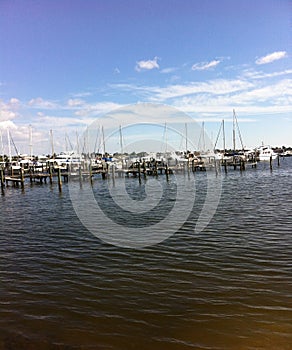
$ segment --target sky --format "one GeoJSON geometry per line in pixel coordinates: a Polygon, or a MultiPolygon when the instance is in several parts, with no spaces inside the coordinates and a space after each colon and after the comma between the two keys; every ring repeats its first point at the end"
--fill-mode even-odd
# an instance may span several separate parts
{"type": "MultiPolygon", "coordinates": [[[[51,149],[51,135],[53,135],[55,150],[59,152],[65,149],[65,140],[72,142],[89,126],[96,122],[101,125],[108,113],[117,109],[142,103],[167,105],[178,110],[177,119],[181,118],[181,112],[185,113],[190,120],[203,125],[211,140],[216,139],[223,118],[225,122],[227,148],[232,147],[232,117],[235,110],[245,148],[253,148],[263,143],[275,146],[292,146],[292,78],[291,43],[292,3],[288,0],[93,0],[0,0],[0,126],[1,136],[0,152],[7,152],[7,128],[19,153],[28,153],[32,142],[35,154],[48,153],[51,149]],[[29,135],[32,129],[32,141],[29,135]]],[[[118,124],[125,126],[132,122],[125,113],[119,116],[118,124]]],[[[154,117],[162,124],[168,122],[163,115],[154,117]]],[[[197,139],[189,133],[188,137],[197,145],[197,139]]]]}

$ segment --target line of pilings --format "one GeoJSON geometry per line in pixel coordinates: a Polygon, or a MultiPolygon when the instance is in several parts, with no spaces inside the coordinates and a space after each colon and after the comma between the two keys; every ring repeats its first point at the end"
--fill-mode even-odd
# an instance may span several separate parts
{"type": "MultiPolygon", "coordinates": [[[[169,176],[175,172],[205,171],[211,164],[217,173],[220,168],[220,164],[224,167],[225,173],[231,166],[235,171],[238,167],[242,171],[246,171],[246,165],[249,164],[254,169],[257,165],[256,161],[249,163],[242,158],[238,159],[234,157],[231,162],[224,160],[219,161],[213,160],[212,162],[206,163],[202,162],[198,163],[193,160],[181,166],[177,165],[171,167],[166,163],[159,166],[157,161],[153,162],[152,167],[147,169],[145,162],[138,162],[136,168],[116,169],[114,165],[109,166],[109,163],[104,163],[102,168],[93,171],[91,164],[82,167],[81,165],[77,168],[73,169],[68,165],[66,169],[54,168],[52,164],[38,172],[35,167],[31,167],[25,172],[23,168],[20,168],[18,174],[13,173],[12,167],[11,171],[3,166],[0,166],[0,182],[2,192],[11,182],[13,186],[24,188],[25,179],[29,178],[31,184],[37,181],[40,183],[47,182],[47,177],[52,185],[53,183],[53,179],[57,177],[57,182],[59,191],[62,192],[63,182],[68,182],[70,178],[78,178],[81,186],[85,178],[88,178],[92,185],[94,175],[100,174],[103,180],[110,177],[114,180],[116,176],[129,176],[131,173],[133,177],[137,177],[141,183],[142,177],[146,179],[149,176],[165,175],[167,180],[169,180],[169,176]]],[[[269,164],[271,171],[273,168],[273,160],[271,156],[269,164]]],[[[280,158],[278,155],[277,160],[278,167],[280,165],[280,158]]]]}

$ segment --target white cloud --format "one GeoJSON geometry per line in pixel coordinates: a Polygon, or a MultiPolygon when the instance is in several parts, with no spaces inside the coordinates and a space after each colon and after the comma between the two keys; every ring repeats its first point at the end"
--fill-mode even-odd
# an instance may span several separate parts
{"type": "Polygon", "coordinates": [[[15,98],[11,98],[9,102],[7,103],[4,102],[0,100],[0,122],[3,121],[11,120],[17,117],[18,115],[17,111],[16,111],[19,106],[19,100],[15,98]]]}
{"type": "Polygon", "coordinates": [[[92,104],[88,104],[79,110],[75,112],[75,115],[79,117],[85,117],[90,116],[95,117],[99,115],[104,114],[121,107],[121,105],[113,102],[100,102],[98,103],[92,104]]]}
{"type": "Polygon", "coordinates": [[[165,68],[160,71],[160,72],[165,74],[172,73],[178,69],[174,67],[167,67],[169,68],[165,68]]]}
{"type": "Polygon", "coordinates": [[[57,107],[56,103],[42,99],[41,97],[37,97],[39,98],[31,99],[28,103],[28,105],[31,107],[39,108],[44,109],[53,109],[57,107]]]}
{"type": "Polygon", "coordinates": [[[152,60],[142,60],[137,62],[135,67],[136,71],[141,72],[139,71],[146,70],[159,69],[158,58],[159,57],[154,57],[154,59],[152,60]]]}
{"type": "Polygon", "coordinates": [[[166,100],[185,96],[204,93],[208,93],[216,95],[220,95],[229,94],[233,92],[240,91],[247,89],[252,88],[253,84],[247,81],[243,80],[229,80],[220,79],[212,81],[195,83],[171,85],[164,88],[158,88],[152,89],[153,97],[152,95],[152,100],[159,102],[162,102],[166,100]]]}
{"type": "MultiPolygon", "coordinates": [[[[123,91],[134,96],[140,96],[141,100],[159,103],[167,103],[186,112],[203,114],[209,113],[214,116],[224,113],[229,113],[234,107],[241,113],[247,115],[253,115],[267,113],[291,113],[292,95],[292,80],[287,79],[283,79],[276,82],[259,77],[255,81],[250,77],[243,75],[243,78],[234,79],[234,80],[223,79],[209,80],[211,81],[171,85],[165,87],[153,86],[139,86],[128,84],[111,85],[113,89],[117,88],[120,93],[123,91]]],[[[274,77],[284,75],[279,73],[271,73],[274,77]]]]}
{"type": "Polygon", "coordinates": [[[182,84],[175,84],[169,85],[165,87],[153,86],[139,86],[132,84],[112,84],[111,87],[112,89],[116,89],[120,91],[126,91],[142,97],[144,101],[148,99],[148,101],[159,103],[163,103],[170,99],[179,98],[189,95],[194,95],[198,94],[207,93],[218,95],[222,95],[244,90],[252,88],[254,84],[244,79],[226,80],[228,79],[217,79],[204,82],[197,82],[182,84]]]}
{"type": "Polygon", "coordinates": [[[0,124],[0,129],[16,129],[17,127],[14,122],[10,121],[12,120],[7,120],[5,121],[1,121],[0,124]]]}
{"type": "Polygon", "coordinates": [[[292,74],[292,69],[287,69],[287,70],[276,72],[268,73],[264,73],[260,71],[248,70],[244,71],[243,73],[243,77],[250,79],[256,79],[271,78],[280,76],[284,75],[288,75],[292,74]]]}
{"type": "Polygon", "coordinates": [[[14,106],[19,104],[21,102],[16,98],[11,98],[10,101],[10,105],[14,105],[14,106]]]}
{"type": "Polygon", "coordinates": [[[84,100],[78,99],[69,99],[67,103],[69,107],[78,107],[82,105],[84,105],[85,101],[84,103],[84,100]]]}
{"type": "Polygon", "coordinates": [[[207,62],[203,62],[197,63],[192,66],[192,70],[208,70],[217,66],[221,61],[219,60],[212,60],[214,61],[207,62]]]}
{"type": "Polygon", "coordinates": [[[261,57],[256,60],[256,64],[260,65],[265,64],[271,63],[272,62],[283,58],[287,56],[287,52],[285,51],[276,51],[278,52],[274,52],[265,56],[261,57]]]}

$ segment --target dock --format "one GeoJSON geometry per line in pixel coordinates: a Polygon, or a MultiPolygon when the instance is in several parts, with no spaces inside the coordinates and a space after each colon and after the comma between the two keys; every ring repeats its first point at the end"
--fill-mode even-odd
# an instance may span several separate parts
{"type": "MultiPolygon", "coordinates": [[[[33,183],[45,184],[49,181],[52,184],[57,182],[59,191],[62,191],[62,184],[71,181],[90,181],[91,185],[97,178],[106,179],[118,177],[131,177],[140,179],[142,178],[164,176],[169,180],[169,176],[177,174],[213,171],[217,173],[222,170],[226,173],[231,170],[237,170],[244,171],[248,168],[256,168],[258,162],[254,159],[245,159],[239,155],[221,159],[217,159],[214,157],[190,158],[180,162],[170,163],[153,159],[149,161],[142,160],[138,161],[118,167],[115,163],[109,162],[104,162],[101,166],[93,167],[86,159],[77,166],[70,164],[62,166],[56,166],[50,165],[39,167],[31,166],[25,169],[21,167],[17,168],[0,166],[0,179],[2,192],[5,187],[11,186],[24,188],[26,183],[35,184],[33,183]]],[[[272,160],[269,167],[272,169],[272,160]]],[[[278,157],[278,166],[280,165],[278,157]]]]}

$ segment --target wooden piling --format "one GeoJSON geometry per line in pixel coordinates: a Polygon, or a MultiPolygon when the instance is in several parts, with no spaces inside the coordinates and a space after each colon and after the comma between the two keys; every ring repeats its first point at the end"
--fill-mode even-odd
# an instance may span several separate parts
{"type": "Polygon", "coordinates": [[[141,164],[142,163],[138,162],[138,173],[139,183],[141,183],[141,164]]]}
{"type": "Polygon", "coordinates": [[[93,183],[93,179],[92,168],[91,162],[90,160],[89,167],[89,175],[90,183],[92,184],[93,183]]]}
{"type": "Polygon", "coordinates": [[[115,168],[114,164],[112,164],[111,168],[112,180],[114,186],[115,184],[115,168]]]}
{"type": "Polygon", "coordinates": [[[21,184],[21,188],[24,189],[24,172],[22,168],[20,170],[21,184]]]}
{"type": "Polygon", "coordinates": [[[61,174],[61,170],[59,166],[58,169],[58,185],[60,193],[62,190],[62,183],[61,174]]]}
{"type": "Polygon", "coordinates": [[[82,184],[82,169],[80,164],[78,168],[79,180],[81,186],[82,184]]]}
{"type": "Polygon", "coordinates": [[[270,168],[272,171],[272,156],[270,156],[270,168]]]}
{"type": "Polygon", "coordinates": [[[5,186],[5,183],[4,170],[2,166],[1,166],[0,170],[0,174],[1,188],[2,190],[5,186]]]}
{"type": "Polygon", "coordinates": [[[168,164],[166,164],[165,167],[165,173],[167,181],[169,181],[169,173],[168,164]]]}
{"type": "Polygon", "coordinates": [[[52,184],[53,175],[52,172],[52,166],[53,165],[49,164],[49,172],[50,184],[52,184]]]}
{"type": "Polygon", "coordinates": [[[280,165],[280,158],[279,153],[277,157],[277,163],[279,167],[280,165]]]}

